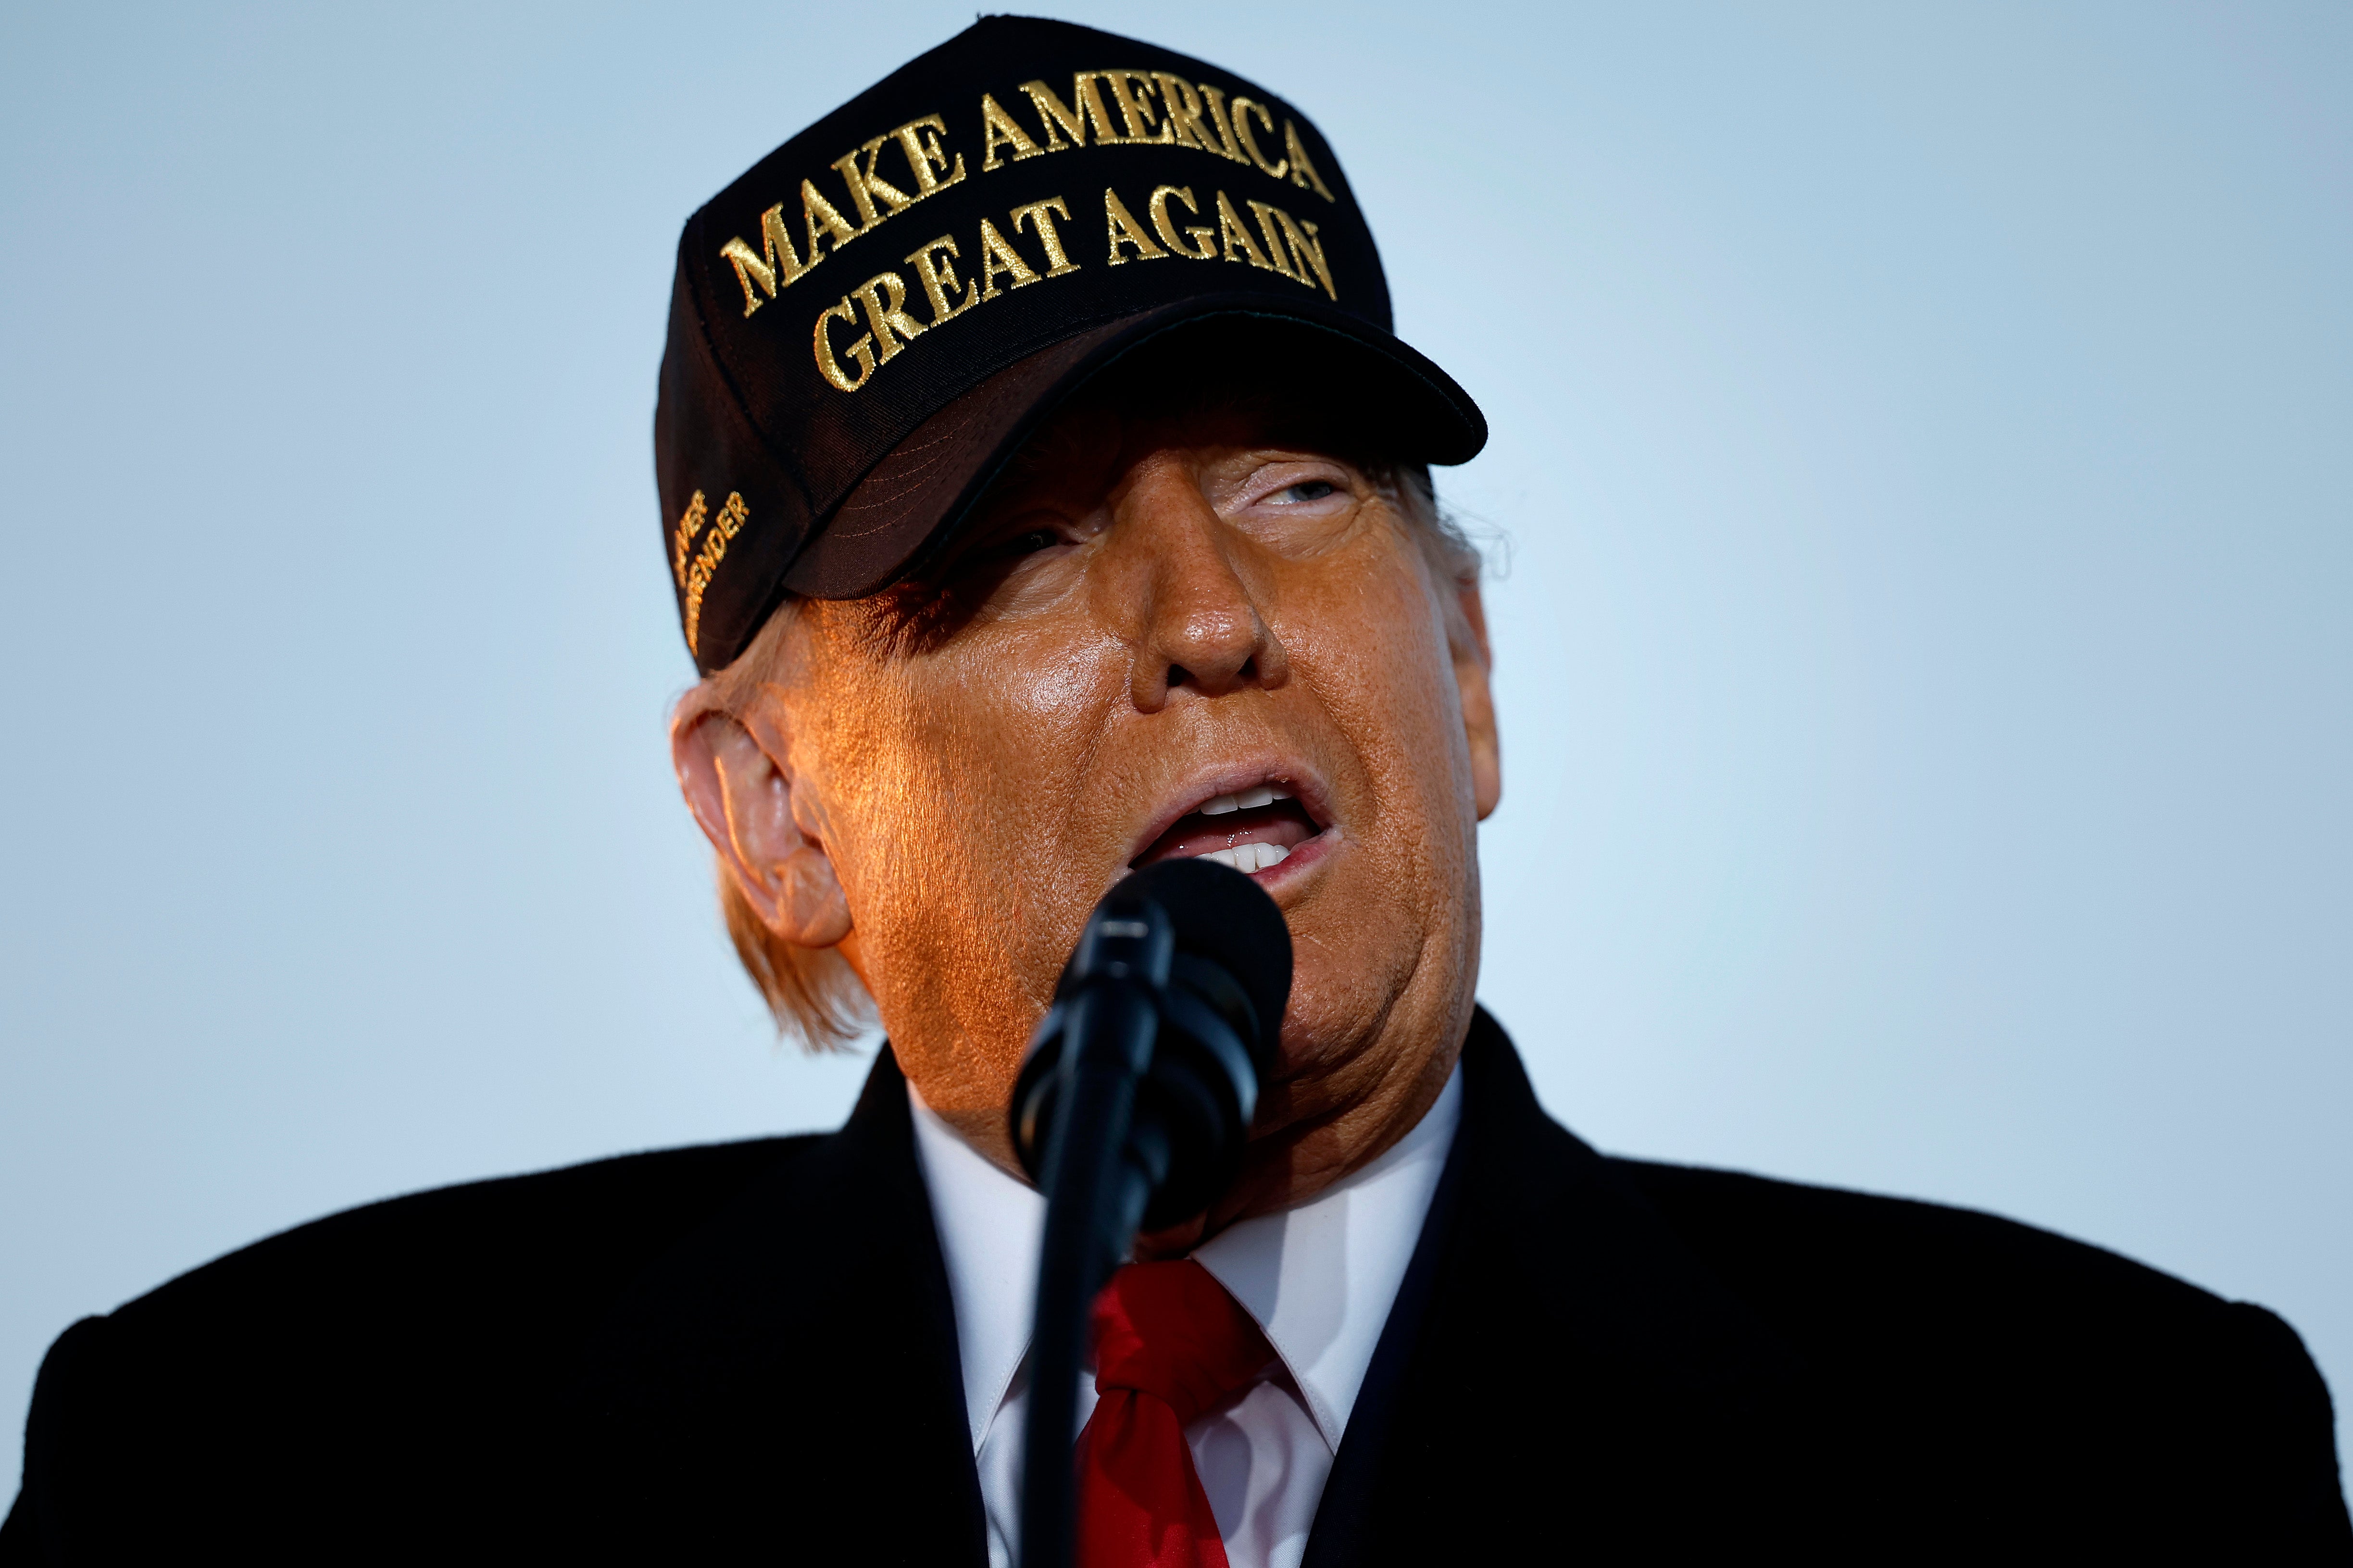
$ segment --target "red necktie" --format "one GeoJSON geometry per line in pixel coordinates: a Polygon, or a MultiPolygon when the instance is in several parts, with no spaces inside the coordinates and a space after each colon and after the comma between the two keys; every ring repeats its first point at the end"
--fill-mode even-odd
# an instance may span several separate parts
{"type": "Polygon", "coordinates": [[[1186,1260],[1127,1266],[1116,1271],[1092,1308],[1099,1401],[1078,1441],[1077,1562],[1081,1568],[1228,1568],[1223,1541],[1183,1434],[1184,1426],[1250,1388],[1276,1358],[1256,1324],[1203,1267],[1186,1260]]]}

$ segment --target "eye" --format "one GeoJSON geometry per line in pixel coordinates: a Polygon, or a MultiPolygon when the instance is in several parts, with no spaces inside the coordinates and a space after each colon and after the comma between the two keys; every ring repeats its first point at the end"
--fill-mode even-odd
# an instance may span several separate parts
{"type": "Polygon", "coordinates": [[[959,565],[958,571],[970,571],[1001,564],[1064,543],[1060,531],[1051,527],[1040,526],[1021,531],[973,551],[959,565]]]}
{"type": "Polygon", "coordinates": [[[1023,532],[997,546],[991,553],[1005,558],[1018,557],[1052,547],[1061,542],[1059,533],[1051,528],[1037,528],[1023,532]]]}
{"type": "Polygon", "coordinates": [[[1301,482],[1278,492],[1276,499],[1280,503],[1297,504],[1322,500],[1336,493],[1336,487],[1328,481],[1314,479],[1301,482]]]}

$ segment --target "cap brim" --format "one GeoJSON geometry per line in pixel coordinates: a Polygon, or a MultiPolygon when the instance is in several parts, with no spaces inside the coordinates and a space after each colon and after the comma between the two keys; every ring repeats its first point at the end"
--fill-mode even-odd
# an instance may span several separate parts
{"type": "Polygon", "coordinates": [[[1315,381],[1346,405],[1353,426],[1393,461],[1449,465],[1468,461],[1485,444],[1487,426],[1475,402],[1439,367],[1397,338],[1348,313],[1305,304],[1272,310],[1263,294],[1203,296],[1134,315],[1079,333],[993,374],[930,416],[871,469],[785,572],[782,587],[801,596],[830,599],[862,598],[918,567],[944,543],[1024,444],[1082,384],[1149,344],[1208,322],[1250,323],[1253,341],[1276,350],[1285,338],[1303,353],[1282,363],[1293,374],[1313,365],[1315,381]]]}

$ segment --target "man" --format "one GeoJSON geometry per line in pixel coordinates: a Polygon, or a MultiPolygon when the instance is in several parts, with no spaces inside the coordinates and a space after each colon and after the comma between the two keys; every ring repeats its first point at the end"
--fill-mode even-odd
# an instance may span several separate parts
{"type": "Polygon", "coordinates": [[[1145,44],[1053,23],[992,17],[895,73],[776,152],[693,217],[682,237],[656,429],[666,561],[701,681],[679,704],[671,739],[683,793],[715,848],[730,931],[783,1022],[816,1040],[841,1034],[869,997],[892,1041],[840,1132],[656,1154],[398,1200],[272,1238],[66,1332],[44,1366],[0,1563],[154,1560],[207,1545],[251,1561],[365,1556],[1013,1563],[1039,1198],[1017,1176],[1005,1121],[1018,1061],[1089,908],[1131,867],[1212,854],[1259,879],[1291,926],[1297,976],[1242,1174],[1202,1215],[1145,1237],[1103,1297],[1077,1455],[1082,1562],[1252,1564],[1743,1555],[1778,1545],[1831,1558],[2200,1551],[2278,1558],[2352,1556],[2325,1387],[2285,1324],[2086,1247],[1962,1212],[1599,1156],[1544,1115],[1500,1026],[1474,1007],[1480,921],[1474,834],[1502,789],[1475,558],[1435,510],[1427,468],[1472,457],[1485,428],[1467,394],[1393,335],[1377,252],[1332,148],[1295,108],[1226,71],[1145,44]]]}

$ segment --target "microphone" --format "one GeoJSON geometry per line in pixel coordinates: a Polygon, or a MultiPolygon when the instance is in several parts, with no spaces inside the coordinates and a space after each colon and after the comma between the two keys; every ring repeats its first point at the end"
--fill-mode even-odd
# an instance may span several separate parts
{"type": "Polygon", "coordinates": [[[1292,980],[1293,945],[1280,910],[1250,877],[1214,861],[1183,858],[1156,863],[1114,885],[1092,911],[1057,986],[1054,1004],[1030,1042],[1010,1106],[1013,1141],[1023,1165],[1048,1199],[1032,1342],[1020,1552],[1024,1568],[1070,1568],[1073,1544],[1073,1433],[1078,1373],[1092,1301],[1140,1228],[1158,1229],[1202,1212],[1238,1173],[1263,1071],[1271,1066],[1292,980]]]}

